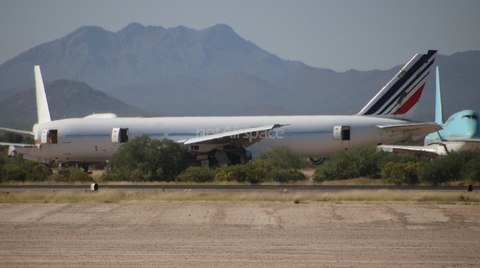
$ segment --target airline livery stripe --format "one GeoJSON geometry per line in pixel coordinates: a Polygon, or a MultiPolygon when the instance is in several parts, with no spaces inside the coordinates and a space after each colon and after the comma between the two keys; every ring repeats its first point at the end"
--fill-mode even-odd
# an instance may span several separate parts
{"type": "Polygon", "coordinates": [[[154,137],[155,136],[160,136],[162,137],[166,135],[163,133],[143,133],[142,136],[154,137]]]}
{"type": "Polygon", "coordinates": [[[407,113],[419,100],[425,85],[425,82],[412,96],[412,97],[407,100],[394,114],[398,114],[401,115],[407,113]]]}
{"type": "MultiPolygon", "coordinates": [[[[409,94],[410,95],[413,91],[413,95],[417,89],[418,91],[419,85],[424,84],[427,76],[428,76],[429,72],[427,72],[421,79],[417,79],[413,81],[412,80],[412,84],[413,82],[417,83],[412,87],[410,83],[408,86],[408,88],[412,88],[415,90],[410,90],[409,92],[405,94],[405,99],[406,97],[410,98],[409,94]]],[[[397,105],[397,102],[398,98],[394,98],[394,99],[390,101],[390,103],[379,113],[382,114],[390,114],[394,109],[397,105]],[[386,111],[388,107],[389,109],[390,110],[386,111]]]]}
{"type": "MultiPolygon", "coordinates": [[[[401,92],[398,91],[404,86],[407,81],[411,80],[424,65],[424,63],[431,59],[435,55],[436,51],[429,51],[428,54],[422,56],[417,61],[410,69],[406,71],[405,75],[392,86],[367,112],[363,113],[367,115],[376,114],[386,103],[390,101],[390,103],[386,106],[389,107],[395,100],[395,95],[397,95],[401,92]]],[[[423,68],[422,75],[427,69],[428,71],[433,62],[432,60],[428,65],[423,68]]],[[[415,79],[409,83],[409,87],[418,80],[419,79],[415,79]]],[[[385,110],[386,108],[382,109],[385,110]]]]}
{"type": "MultiPolygon", "coordinates": [[[[366,114],[383,114],[391,105],[395,103],[397,95],[402,93],[398,91],[404,86],[407,81],[411,80],[414,75],[419,71],[424,64],[425,60],[425,55],[415,63],[406,73],[403,78],[397,81],[392,87],[366,114]],[[384,109],[380,110],[387,102],[389,102],[384,109]]],[[[414,79],[408,84],[407,88],[418,80],[414,79]]],[[[432,63],[430,63],[423,71],[427,70],[432,63]]]]}
{"type": "Polygon", "coordinates": [[[333,135],[333,129],[330,131],[320,131],[302,132],[285,132],[284,135],[287,136],[320,136],[329,135],[333,135]]]}
{"type": "Polygon", "coordinates": [[[108,137],[111,135],[109,134],[69,134],[65,135],[65,138],[75,138],[92,137],[108,137]]]}
{"type": "Polygon", "coordinates": [[[197,136],[197,133],[168,133],[168,136],[190,136],[194,137],[197,136]]]}
{"type": "MultiPolygon", "coordinates": [[[[426,66],[416,78],[410,82],[406,88],[399,93],[402,94],[405,92],[406,97],[413,91],[418,88],[418,86],[424,82],[429,73],[430,67],[433,63],[432,61],[430,64],[426,66]],[[413,89],[407,92],[408,88],[409,90],[410,88],[414,88],[413,89]],[[420,79],[417,77],[422,76],[420,79]],[[413,87],[412,84],[415,83],[413,87]],[[427,73],[424,72],[427,71],[427,73]]],[[[379,114],[389,114],[395,107],[397,103],[397,99],[398,99],[396,95],[388,104],[385,108],[380,111],[379,114]],[[385,111],[389,108],[391,108],[387,112],[385,111]]]]}

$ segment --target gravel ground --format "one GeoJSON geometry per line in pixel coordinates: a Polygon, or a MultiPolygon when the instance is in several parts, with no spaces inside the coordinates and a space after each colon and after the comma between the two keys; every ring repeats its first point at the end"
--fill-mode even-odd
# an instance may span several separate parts
{"type": "Polygon", "coordinates": [[[0,267],[423,267],[480,267],[480,205],[348,204],[266,204],[244,203],[136,203],[132,204],[0,204],[0,267]]]}

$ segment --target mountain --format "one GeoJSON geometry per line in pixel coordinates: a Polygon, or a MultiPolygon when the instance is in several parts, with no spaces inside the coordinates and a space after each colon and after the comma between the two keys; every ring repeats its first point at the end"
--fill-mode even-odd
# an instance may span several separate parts
{"type": "MultiPolygon", "coordinates": [[[[287,61],[267,52],[236,34],[232,28],[222,23],[203,30],[193,30],[181,26],[167,29],[133,23],[117,32],[110,32],[98,27],[89,26],[83,27],[61,38],[35,47],[0,65],[0,101],[33,87],[33,65],[40,64],[45,81],[67,79],[99,90],[127,105],[141,109],[152,115],[178,116],[197,115],[273,115],[296,114],[356,114],[403,66],[395,66],[388,70],[356,71],[336,72],[329,69],[313,68],[299,62],[287,61]]],[[[440,68],[445,118],[462,109],[480,110],[478,99],[480,76],[476,75],[480,67],[480,51],[466,51],[447,56],[439,54],[435,62],[440,68]]],[[[415,120],[433,120],[435,78],[433,72],[428,78],[427,84],[415,114],[415,120]]],[[[14,112],[6,109],[24,97],[19,95],[0,103],[0,120],[12,122],[14,112]]],[[[93,112],[104,112],[108,109],[99,110],[86,102],[84,107],[75,109],[93,112]]],[[[66,114],[71,101],[58,98],[55,105],[65,104],[66,110],[59,112],[66,114]]],[[[34,114],[36,108],[18,104],[15,111],[27,110],[34,114]]],[[[120,115],[119,110],[110,110],[120,115]]],[[[86,116],[77,112],[75,116],[86,116]]],[[[86,98],[79,94],[78,99],[86,98]]],[[[71,88],[68,84],[63,90],[71,88]]],[[[59,94],[70,94],[66,91],[59,94]]]]}
{"type": "MultiPolygon", "coordinates": [[[[337,72],[327,69],[308,67],[299,68],[273,81],[261,78],[247,73],[239,72],[208,79],[192,78],[181,76],[173,76],[140,83],[133,83],[109,89],[107,93],[135,107],[140,107],[154,114],[183,116],[190,115],[263,115],[304,114],[355,114],[402,68],[402,64],[388,70],[356,71],[337,72]]],[[[440,66],[441,82],[445,117],[463,109],[472,109],[480,111],[480,104],[475,96],[479,94],[480,77],[475,74],[480,68],[480,51],[459,52],[450,56],[438,55],[435,64],[440,66]]],[[[427,83],[415,114],[417,120],[434,120],[435,73],[434,69],[427,79],[427,83]]]]}
{"type": "Polygon", "coordinates": [[[51,81],[59,79],[66,79],[85,82],[97,89],[105,89],[130,83],[138,83],[159,78],[179,75],[195,78],[212,78],[240,71],[271,80],[297,69],[306,66],[303,63],[283,60],[261,49],[251,42],[244,40],[227,25],[219,24],[203,30],[193,30],[182,26],[165,29],[163,27],[143,26],[137,23],[133,23],[115,33],[103,29],[99,27],[85,26],[59,39],[35,47],[0,65],[0,99],[12,93],[12,89],[18,89],[33,84],[33,65],[40,65],[45,80],[51,81]]]}
{"type": "MultiPolygon", "coordinates": [[[[119,116],[147,116],[151,114],[125,104],[117,99],[108,96],[101,91],[95,90],[85,83],[66,80],[58,80],[50,83],[45,83],[45,88],[49,105],[52,120],[67,118],[82,117],[95,113],[105,113],[109,112],[117,114],[119,116]]],[[[17,128],[26,130],[30,129],[37,120],[35,91],[32,87],[32,89],[18,93],[1,102],[0,103],[0,126],[17,128]]]]}

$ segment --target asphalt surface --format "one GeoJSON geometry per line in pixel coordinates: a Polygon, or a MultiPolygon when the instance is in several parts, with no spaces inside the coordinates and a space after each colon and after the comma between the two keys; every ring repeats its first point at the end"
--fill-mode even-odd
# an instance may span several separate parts
{"type": "MultiPolygon", "coordinates": [[[[150,191],[156,191],[160,190],[169,191],[182,191],[188,189],[192,191],[209,191],[230,192],[253,191],[282,191],[287,188],[290,191],[308,191],[331,192],[338,191],[361,190],[379,190],[383,189],[390,190],[421,191],[463,191],[467,190],[467,186],[349,186],[335,186],[313,185],[138,185],[134,184],[128,185],[115,185],[105,184],[107,185],[98,184],[99,190],[104,189],[115,189],[129,191],[141,190],[150,191]]],[[[47,192],[54,191],[81,191],[90,189],[91,184],[80,185],[76,184],[74,185],[0,185],[0,192],[10,192],[43,191],[47,192]]]]}

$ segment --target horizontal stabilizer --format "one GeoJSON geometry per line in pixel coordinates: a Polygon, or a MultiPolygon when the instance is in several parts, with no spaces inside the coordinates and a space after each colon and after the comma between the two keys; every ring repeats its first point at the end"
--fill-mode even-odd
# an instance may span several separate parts
{"type": "Polygon", "coordinates": [[[375,126],[377,127],[383,131],[386,131],[391,133],[400,132],[410,132],[412,136],[416,136],[421,137],[441,129],[443,128],[439,125],[435,123],[410,123],[408,124],[401,124],[383,125],[379,125],[375,126]]]}

